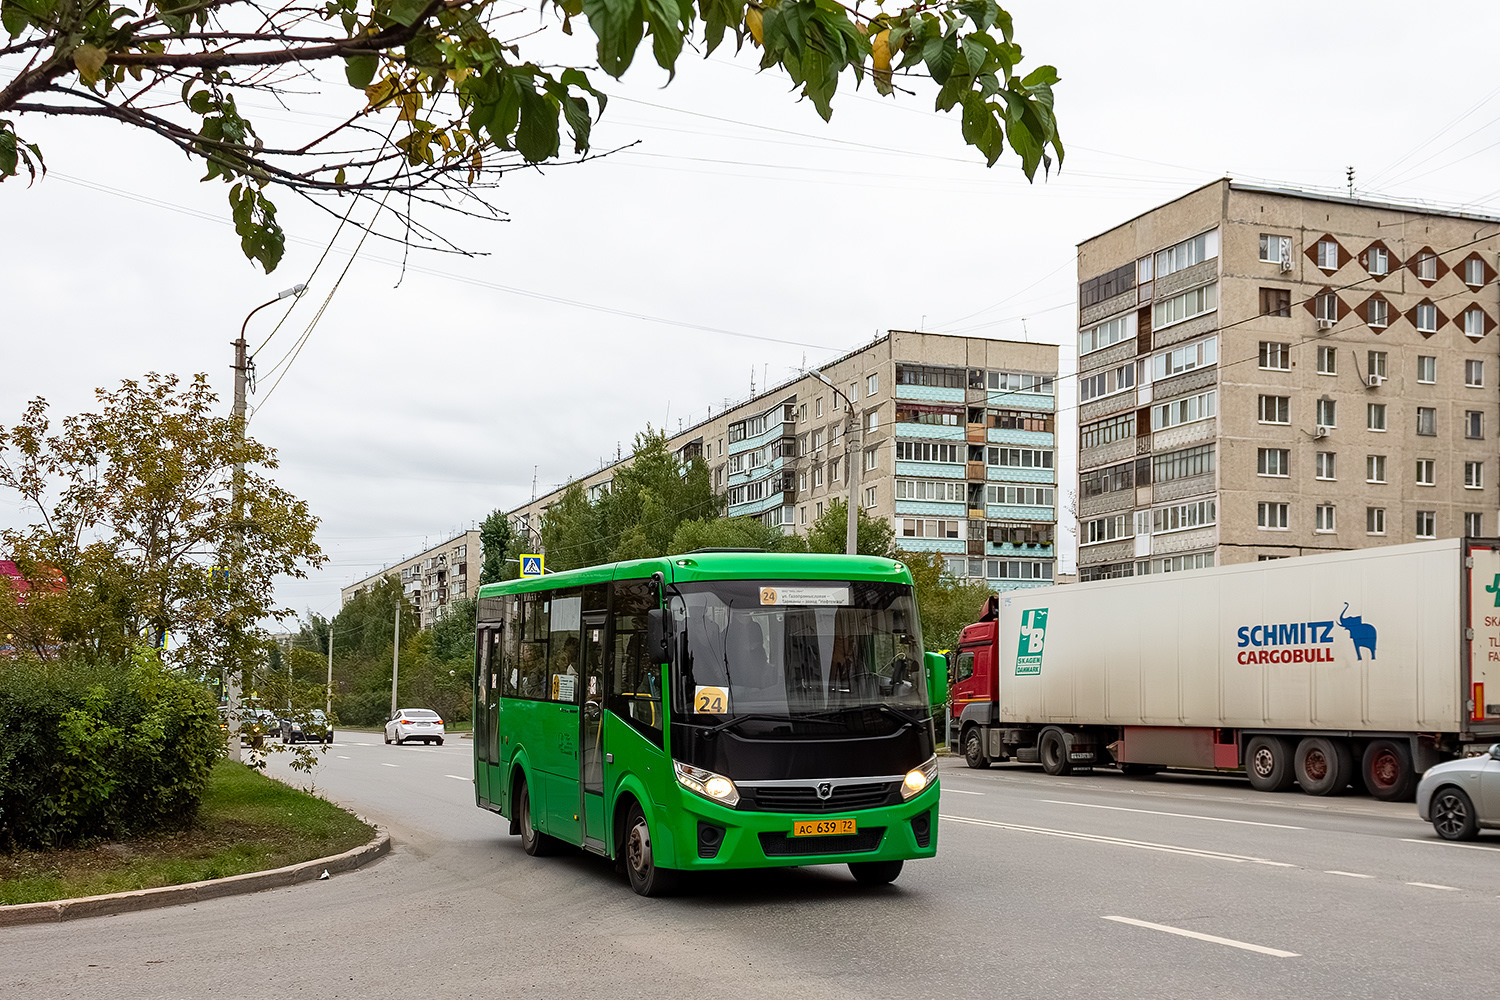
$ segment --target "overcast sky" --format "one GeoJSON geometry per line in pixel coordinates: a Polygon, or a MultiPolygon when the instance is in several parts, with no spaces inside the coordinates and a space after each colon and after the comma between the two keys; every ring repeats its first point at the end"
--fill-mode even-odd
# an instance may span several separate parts
{"type": "MultiPolygon", "coordinates": [[[[330,563],[306,581],[285,581],[278,593],[295,610],[334,613],[341,587],[532,497],[595,467],[648,423],[674,430],[762,387],[898,328],[1063,344],[1063,371],[1074,365],[1076,243],[1222,175],[1342,190],[1349,165],[1363,194],[1500,212],[1500,79],[1492,56],[1500,15],[1484,4],[1333,3],[1267,4],[1024,2],[1009,4],[1027,68],[1046,62],[1058,67],[1057,112],[1068,157],[1061,172],[1028,186],[1012,155],[988,170],[926,95],[891,100],[843,86],[828,126],[748,53],[685,61],[670,88],[644,49],[595,131],[596,148],[637,144],[592,165],[507,175],[494,195],[510,222],[478,224],[427,216],[477,257],[414,253],[402,278],[395,249],[369,241],[335,289],[358,235],[346,233],[314,274],[335,224],[281,194],[282,219],[293,239],[281,267],[268,277],[240,256],[221,183],[198,184],[203,168],[116,124],[25,121],[25,132],[45,146],[50,175],[30,188],[13,179],[0,187],[0,424],[15,423],[29,398],[45,395],[58,416],[92,406],[92,390],[149,372],[207,373],[230,408],[232,341],[248,310],[300,280],[311,288],[270,341],[282,310],[266,309],[250,325],[260,376],[250,433],[280,452],[279,483],[311,504],[330,563]],[[324,308],[292,363],[273,371],[324,308]]],[[[1072,488],[1072,386],[1063,395],[1061,499],[1072,488]]],[[[308,127],[328,120],[252,103],[264,126],[308,127]]],[[[10,497],[0,498],[0,524],[28,521],[10,497]]]]}

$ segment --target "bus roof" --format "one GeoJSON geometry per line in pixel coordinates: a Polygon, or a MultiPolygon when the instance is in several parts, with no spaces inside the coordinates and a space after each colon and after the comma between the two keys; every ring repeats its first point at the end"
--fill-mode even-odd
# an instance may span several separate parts
{"type": "Polygon", "coordinates": [[[646,579],[660,570],[668,580],[679,583],[700,580],[743,579],[788,580],[809,579],[886,581],[911,584],[908,568],[896,560],[881,557],[815,553],[736,552],[700,552],[608,564],[489,584],[480,587],[478,597],[485,597],[602,583],[617,579],[646,579]]]}

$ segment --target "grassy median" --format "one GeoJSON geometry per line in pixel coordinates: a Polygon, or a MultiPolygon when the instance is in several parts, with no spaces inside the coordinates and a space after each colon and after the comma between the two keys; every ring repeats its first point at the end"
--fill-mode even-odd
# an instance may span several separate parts
{"type": "Polygon", "coordinates": [[[196,822],[185,830],[137,840],[55,851],[25,851],[0,855],[0,905],[46,901],[179,884],[270,869],[340,853],[366,843],[373,835],[372,828],[338,806],[264,776],[241,764],[220,760],[212,772],[196,822]]]}

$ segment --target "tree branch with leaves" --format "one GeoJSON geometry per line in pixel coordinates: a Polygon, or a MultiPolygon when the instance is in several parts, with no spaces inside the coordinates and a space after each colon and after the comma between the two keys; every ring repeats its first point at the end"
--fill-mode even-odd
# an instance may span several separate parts
{"type": "Polygon", "coordinates": [[[339,198],[367,204],[371,217],[356,223],[391,239],[462,253],[416,214],[424,206],[489,218],[504,216],[489,194],[501,174],[547,163],[580,163],[592,158],[591,131],[608,104],[591,71],[619,79],[648,39],[655,63],[673,75],[685,47],[711,54],[728,38],[760,48],[762,69],[783,71],[826,121],[841,79],[870,77],[877,92],[893,96],[904,79],[931,78],[938,110],[959,112],[961,137],[992,166],[1009,146],[1029,179],[1064,158],[1052,105],[1057,73],[1047,65],[1022,74],[1010,15],[991,0],[920,1],[892,10],[820,0],[541,0],[543,29],[524,28],[494,0],[326,0],[319,6],[246,0],[150,0],[139,9],[109,0],[0,0],[0,158],[0,178],[45,174],[42,146],[26,136],[26,121],[49,116],[104,118],[153,134],[207,167],[202,180],[228,183],[231,215],[246,257],[273,271],[286,244],[271,191],[289,191],[340,217],[339,198]],[[247,94],[303,110],[317,103],[325,66],[340,67],[357,96],[335,127],[317,136],[270,141],[244,110],[247,94]],[[595,35],[597,67],[554,67],[529,56],[548,27],[570,34],[580,17],[595,35]]]}

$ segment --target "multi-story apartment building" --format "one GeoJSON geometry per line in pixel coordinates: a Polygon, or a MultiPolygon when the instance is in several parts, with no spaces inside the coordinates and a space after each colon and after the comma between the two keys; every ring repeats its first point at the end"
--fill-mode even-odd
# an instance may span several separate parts
{"type": "Polygon", "coordinates": [[[479,531],[471,530],[458,535],[417,555],[388,567],[341,590],[341,604],[387,577],[397,576],[407,599],[418,612],[423,627],[428,627],[441,617],[447,605],[456,598],[477,596],[482,558],[482,545],[479,531]]]}
{"type": "MultiPolygon", "coordinates": [[[[670,438],[668,446],[683,458],[701,456],[712,472],[714,487],[726,495],[728,516],[755,516],[787,533],[806,532],[833,500],[848,498],[850,407],[858,430],[859,502],[871,516],[891,519],[898,544],[907,550],[942,552],[950,572],[1006,589],[1049,584],[1055,577],[1056,467],[1054,386],[1058,352],[1057,346],[893,330],[885,336],[819,368],[818,375],[806,374],[755,396],[670,438]]],[[[561,488],[510,513],[518,531],[535,533],[543,510],[562,496],[561,488]]],[[[612,464],[578,480],[591,493],[605,488],[623,463],[612,464]]]]}
{"type": "Polygon", "coordinates": [[[1497,343],[1499,218],[1222,179],[1094,237],[1079,246],[1079,576],[1086,581],[1497,530],[1497,343]]]}

